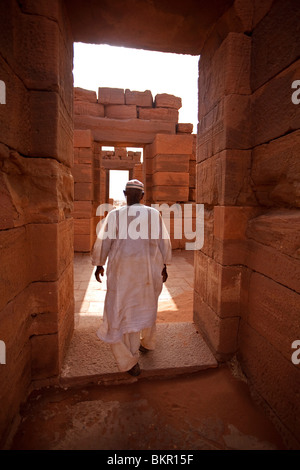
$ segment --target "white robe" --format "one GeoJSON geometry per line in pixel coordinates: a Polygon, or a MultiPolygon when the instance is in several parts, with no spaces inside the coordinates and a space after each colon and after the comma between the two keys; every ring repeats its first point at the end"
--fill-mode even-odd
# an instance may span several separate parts
{"type": "Polygon", "coordinates": [[[150,327],[156,322],[158,299],[162,289],[162,277],[161,273],[164,265],[171,262],[171,246],[169,236],[159,213],[156,209],[139,204],[131,206],[124,206],[109,213],[104,222],[95,243],[92,255],[92,265],[97,266],[103,266],[108,256],[107,273],[107,291],[104,308],[103,319],[97,334],[100,339],[109,343],[118,343],[126,333],[137,332],[150,327]],[[132,239],[132,231],[140,220],[147,229],[147,238],[132,239]],[[151,226],[158,230],[156,237],[151,236],[151,226]],[[105,238],[104,234],[110,226],[111,236],[105,238]],[[136,211],[136,216],[130,215],[131,210],[136,211]],[[119,222],[126,219],[126,224],[119,222]],[[156,219],[156,224],[149,221],[156,219]],[[116,237],[112,237],[114,230],[116,237]]]}

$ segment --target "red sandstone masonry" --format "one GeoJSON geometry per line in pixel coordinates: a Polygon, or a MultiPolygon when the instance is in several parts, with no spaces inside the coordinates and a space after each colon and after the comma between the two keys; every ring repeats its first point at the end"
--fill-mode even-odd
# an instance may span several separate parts
{"type": "Polygon", "coordinates": [[[124,105],[125,103],[125,96],[124,89],[114,88],[103,87],[99,87],[98,90],[98,103],[100,103],[104,105],[124,105]]]}
{"type": "Polygon", "coordinates": [[[126,88],[125,93],[125,104],[128,105],[133,105],[152,108],[153,104],[153,99],[152,94],[150,90],[147,90],[143,92],[136,91],[132,91],[126,88]]]}

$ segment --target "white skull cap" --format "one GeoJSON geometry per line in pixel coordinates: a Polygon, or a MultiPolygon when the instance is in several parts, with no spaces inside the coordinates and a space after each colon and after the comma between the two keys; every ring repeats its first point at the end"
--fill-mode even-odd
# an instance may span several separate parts
{"type": "Polygon", "coordinates": [[[138,189],[143,191],[144,189],[144,184],[138,180],[136,179],[132,179],[134,180],[129,180],[126,185],[126,190],[129,189],[138,189]]]}

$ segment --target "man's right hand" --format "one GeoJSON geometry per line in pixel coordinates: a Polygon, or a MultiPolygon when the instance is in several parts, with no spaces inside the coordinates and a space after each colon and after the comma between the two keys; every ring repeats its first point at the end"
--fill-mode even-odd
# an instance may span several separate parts
{"type": "Polygon", "coordinates": [[[103,278],[104,274],[104,270],[103,266],[97,266],[95,273],[95,277],[97,281],[101,283],[102,282],[100,278],[100,274],[103,278]]]}

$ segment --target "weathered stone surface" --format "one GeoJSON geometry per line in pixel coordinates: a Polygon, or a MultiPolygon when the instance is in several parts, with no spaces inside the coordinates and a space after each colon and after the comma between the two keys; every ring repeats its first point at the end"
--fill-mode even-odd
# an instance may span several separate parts
{"type": "Polygon", "coordinates": [[[74,148],[74,165],[78,164],[82,164],[90,166],[92,165],[93,158],[94,156],[92,148],[86,147],[80,147],[78,148],[74,148]]]}
{"type": "Polygon", "coordinates": [[[251,175],[253,182],[253,188],[260,204],[268,206],[281,205],[286,205],[300,207],[300,183],[299,179],[300,169],[300,161],[298,152],[300,145],[300,131],[298,130],[274,141],[255,147],[253,151],[251,175]]]}
{"type": "Polygon", "coordinates": [[[172,122],[178,123],[178,110],[177,110],[173,108],[166,108],[168,107],[162,108],[145,108],[139,107],[138,110],[138,115],[139,119],[152,120],[160,120],[172,122]]]}
{"type": "Polygon", "coordinates": [[[2,161],[2,177],[0,181],[2,192],[8,203],[5,207],[5,217],[1,217],[0,226],[7,228],[13,226],[19,226],[28,223],[51,222],[57,222],[70,216],[72,210],[73,192],[73,179],[70,169],[59,163],[53,159],[39,158],[24,158],[15,152],[11,152],[10,158],[2,161]]]}
{"type": "Polygon", "coordinates": [[[251,146],[251,135],[249,121],[250,106],[251,100],[249,95],[242,95],[233,94],[225,96],[219,101],[215,107],[200,119],[198,126],[197,143],[197,148],[196,153],[198,162],[207,159],[223,150],[234,149],[248,150],[251,146]]]}
{"type": "Polygon", "coordinates": [[[33,379],[41,379],[47,377],[55,376],[59,374],[59,363],[57,351],[58,351],[58,334],[49,334],[45,335],[32,336],[30,339],[31,347],[31,375],[33,379]]]}
{"type": "Polygon", "coordinates": [[[73,162],[73,125],[71,116],[67,113],[59,95],[55,92],[37,91],[30,91],[31,123],[31,143],[29,151],[29,156],[40,157],[48,157],[55,158],[68,166],[72,166],[73,162]]]}
{"type": "Polygon", "coordinates": [[[73,167],[72,171],[75,183],[85,183],[92,182],[93,180],[93,174],[91,165],[81,164],[77,164],[73,167]]]}
{"type": "Polygon", "coordinates": [[[128,105],[133,105],[152,108],[153,104],[153,99],[152,94],[150,90],[142,91],[144,92],[136,91],[132,91],[126,88],[125,93],[125,104],[128,105]]]}
{"type": "MultiPolygon", "coordinates": [[[[288,360],[262,336],[246,323],[242,320],[239,331],[239,358],[249,381],[257,392],[274,412],[281,422],[281,428],[283,423],[294,436],[297,441],[300,431],[300,426],[298,418],[300,411],[300,405],[299,400],[295,400],[300,386],[300,379],[299,368],[291,363],[291,356],[288,360]]],[[[290,353],[294,351],[291,348],[290,353]]]]}
{"type": "Polygon", "coordinates": [[[89,235],[92,231],[93,227],[93,223],[92,218],[83,218],[79,219],[75,219],[74,222],[74,233],[80,235],[89,235]]]}
{"type": "Polygon", "coordinates": [[[77,219],[84,218],[88,218],[92,217],[93,209],[93,205],[91,201],[74,201],[74,206],[73,217],[77,219]]]}
{"type": "Polygon", "coordinates": [[[225,360],[232,356],[237,351],[237,335],[239,323],[239,317],[225,318],[221,319],[203,300],[199,294],[195,291],[194,294],[194,322],[197,327],[214,351],[214,355],[220,360],[225,360]]]}
{"type": "Polygon", "coordinates": [[[201,117],[207,114],[224,96],[232,94],[251,94],[250,78],[251,42],[251,38],[240,33],[230,32],[214,54],[210,62],[205,66],[199,68],[199,112],[201,117]]]}
{"type": "Polygon", "coordinates": [[[105,108],[105,115],[107,118],[116,119],[136,119],[137,117],[137,107],[134,105],[106,105],[105,108]]]}
{"type": "Polygon", "coordinates": [[[28,242],[26,227],[21,227],[15,229],[0,231],[1,262],[0,303],[0,310],[4,308],[4,306],[27,286],[31,281],[31,271],[29,247],[28,242]],[[15,269],[12,269],[12,266],[17,267],[17,277],[15,269]]]}
{"type": "Polygon", "coordinates": [[[250,268],[267,276],[281,284],[300,293],[300,266],[298,261],[300,257],[299,246],[299,230],[297,230],[299,223],[299,213],[295,210],[286,210],[284,211],[274,211],[251,220],[248,225],[247,234],[248,239],[246,255],[247,264],[250,268]]]}
{"type": "Polygon", "coordinates": [[[27,156],[30,146],[31,121],[29,95],[21,79],[14,74],[6,62],[5,62],[0,55],[0,75],[6,86],[5,95],[6,93],[6,104],[0,104],[0,141],[9,147],[17,150],[27,156]]]}
{"type": "Polygon", "coordinates": [[[170,171],[168,170],[183,172],[188,172],[189,168],[189,154],[176,155],[162,154],[157,154],[153,159],[149,159],[150,163],[152,162],[152,172],[163,171],[170,171]]]}
{"type": "Polygon", "coordinates": [[[180,109],[182,106],[182,101],[180,97],[176,97],[176,96],[165,93],[161,93],[163,94],[157,94],[155,97],[155,107],[159,108],[162,107],[180,109]]]}
{"type": "Polygon", "coordinates": [[[170,154],[174,155],[179,154],[192,154],[192,149],[193,139],[191,135],[175,135],[157,134],[153,143],[149,148],[149,156],[151,155],[152,157],[158,154],[170,154]]]}
{"type": "Polygon", "coordinates": [[[176,133],[179,134],[186,134],[184,133],[191,134],[193,131],[193,124],[187,123],[178,123],[176,127],[176,133]]]}
{"type": "Polygon", "coordinates": [[[73,218],[56,224],[31,224],[26,227],[28,239],[30,246],[29,253],[30,259],[29,263],[30,269],[30,273],[32,281],[57,281],[63,272],[73,259],[73,218]]]}
{"type": "MultiPolygon", "coordinates": [[[[139,146],[142,144],[153,142],[157,134],[175,134],[175,123],[172,123],[164,121],[148,121],[136,119],[123,120],[121,119],[113,119],[90,117],[83,117],[78,115],[74,117],[75,127],[82,129],[90,129],[94,139],[108,145],[112,145],[112,143],[119,144],[126,146],[139,146]]],[[[178,138],[187,136],[177,136],[178,138]]]]}
{"type": "Polygon", "coordinates": [[[89,90],[84,89],[79,87],[74,87],[74,99],[75,101],[84,102],[97,103],[97,95],[95,91],[89,90]]]}
{"type": "Polygon", "coordinates": [[[124,89],[114,88],[103,87],[99,87],[98,90],[98,103],[100,103],[104,105],[108,105],[112,104],[117,105],[124,105],[125,103],[125,96],[124,89]]]}
{"type": "Polygon", "coordinates": [[[240,240],[246,238],[246,231],[248,224],[249,220],[256,216],[259,210],[255,207],[244,207],[222,206],[214,206],[214,237],[224,240],[228,239],[235,240],[240,240]]]}
{"type": "Polygon", "coordinates": [[[196,201],[199,203],[205,203],[211,205],[256,205],[257,203],[251,185],[250,175],[251,155],[251,151],[235,150],[225,150],[204,161],[200,162],[196,165],[197,191],[196,201]]]}
{"type": "Polygon", "coordinates": [[[248,310],[247,323],[259,333],[263,337],[289,361],[291,357],[291,345],[294,340],[298,338],[300,329],[299,306],[299,294],[289,289],[258,273],[254,272],[251,277],[249,287],[248,310]]]}
{"type": "Polygon", "coordinates": [[[79,182],[74,184],[74,197],[75,201],[92,201],[93,199],[93,187],[92,183],[79,183],[79,182]]]}
{"type": "Polygon", "coordinates": [[[169,185],[182,186],[188,186],[189,184],[189,175],[187,172],[185,173],[173,171],[165,172],[159,172],[161,171],[154,173],[153,178],[153,182],[154,186],[169,185]]]}
{"type": "Polygon", "coordinates": [[[74,114],[89,115],[99,117],[104,117],[105,113],[104,112],[104,105],[92,102],[88,102],[77,100],[75,100],[74,105],[74,114]]]}
{"type": "Polygon", "coordinates": [[[91,131],[88,129],[84,130],[80,129],[74,129],[74,147],[77,148],[88,148],[92,147],[93,138],[92,135],[91,131]]]}
{"type": "Polygon", "coordinates": [[[74,234],[74,251],[77,252],[90,252],[92,247],[92,245],[91,234],[74,234]]]}
{"type": "MultiPolygon", "coordinates": [[[[256,27],[253,32],[252,39],[252,57],[251,84],[254,91],[291,64],[299,58],[300,40],[298,30],[300,15],[297,1],[293,0],[287,0],[282,4],[279,2],[275,2],[270,11],[256,27]],[[278,25],[280,22],[280,34],[278,34],[278,25]]],[[[261,2],[263,7],[266,2],[261,2]]]]}
{"type": "Polygon", "coordinates": [[[188,186],[174,186],[170,187],[166,186],[153,186],[152,191],[152,196],[154,201],[178,202],[188,202],[189,190],[188,186]]]}
{"type": "Polygon", "coordinates": [[[292,103],[291,99],[293,91],[291,87],[293,81],[299,79],[300,65],[300,59],[270,80],[253,94],[252,100],[252,145],[255,146],[265,143],[282,136],[292,131],[300,129],[300,117],[299,106],[292,103]]]}
{"type": "Polygon", "coordinates": [[[25,85],[28,89],[43,90],[49,90],[56,91],[59,85],[58,62],[59,64],[59,28],[57,22],[51,20],[43,16],[29,15],[17,15],[18,25],[14,33],[16,35],[15,40],[19,45],[18,54],[18,67],[20,74],[23,78],[25,85]],[[53,51],[52,54],[48,54],[49,49],[53,51]]]}
{"type": "Polygon", "coordinates": [[[247,237],[265,245],[270,246],[283,253],[295,258],[300,258],[300,214],[298,210],[281,210],[277,210],[264,214],[249,221],[247,231],[247,237]]]}

